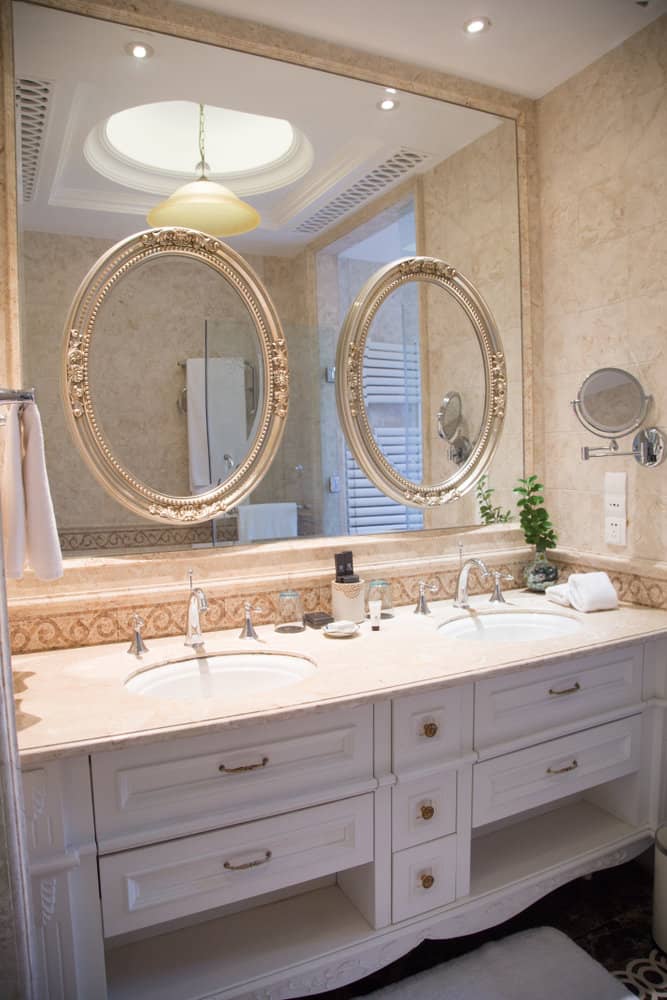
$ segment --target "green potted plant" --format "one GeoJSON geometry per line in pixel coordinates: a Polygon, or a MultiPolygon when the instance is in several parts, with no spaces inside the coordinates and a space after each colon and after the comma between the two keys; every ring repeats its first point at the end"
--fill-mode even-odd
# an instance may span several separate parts
{"type": "Polygon", "coordinates": [[[514,490],[518,497],[519,518],[526,542],[535,546],[535,557],[525,570],[526,583],[529,590],[539,592],[545,591],[547,587],[558,580],[558,567],[547,559],[546,552],[557,545],[557,535],[544,504],[543,486],[534,474],[525,478],[520,478],[514,490]]]}
{"type": "Polygon", "coordinates": [[[494,489],[489,484],[489,479],[487,473],[481,476],[476,485],[476,497],[483,526],[498,523],[507,523],[511,518],[511,510],[504,510],[499,506],[493,506],[493,497],[494,489]]]}

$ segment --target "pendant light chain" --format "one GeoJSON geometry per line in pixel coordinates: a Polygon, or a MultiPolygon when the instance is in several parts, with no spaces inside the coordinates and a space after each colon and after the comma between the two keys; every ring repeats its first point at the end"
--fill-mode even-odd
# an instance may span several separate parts
{"type": "Polygon", "coordinates": [[[198,133],[199,145],[200,161],[201,175],[200,179],[206,179],[205,142],[205,125],[204,104],[200,103],[199,106],[199,135],[198,133]]]}

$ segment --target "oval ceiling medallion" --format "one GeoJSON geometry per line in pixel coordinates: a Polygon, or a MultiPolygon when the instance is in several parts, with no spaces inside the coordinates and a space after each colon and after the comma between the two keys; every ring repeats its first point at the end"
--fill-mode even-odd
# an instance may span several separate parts
{"type": "MultiPolygon", "coordinates": [[[[168,101],[141,105],[118,112],[96,126],[87,137],[83,152],[91,167],[108,179],[130,188],[156,194],[170,194],[176,185],[197,178],[199,105],[189,101],[168,101]]],[[[307,173],[313,163],[313,149],[307,138],[286,120],[205,105],[207,178],[223,183],[231,182],[236,194],[245,195],[266,193],[292,183],[307,173]]]]}

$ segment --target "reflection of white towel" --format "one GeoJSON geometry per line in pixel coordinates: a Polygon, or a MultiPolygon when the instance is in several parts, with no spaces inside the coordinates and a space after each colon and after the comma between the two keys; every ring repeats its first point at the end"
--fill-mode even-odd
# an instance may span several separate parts
{"type": "Polygon", "coordinates": [[[614,609],[618,607],[618,598],[615,588],[606,572],[592,572],[583,574],[571,574],[568,580],[568,594],[570,602],[575,609],[581,612],[588,612],[614,609]]]}
{"type": "Polygon", "coordinates": [[[297,508],[294,502],[278,503],[247,504],[238,506],[238,533],[240,542],[250,542],[254,540],[262,540],[297,537],[297,508]]]}
{"type": "Polygon", "coordinates": [[[208,385],[205,379],[205,360],[200,358],[187,359],[186,368],[188,444],[191,493],[200,493],[213,487],[228,477],[245,456],[247,449],[245,382],[244,361],[238,358],[211,358],[208,362],[208,385]]]}
{"type": "Polygon", "coordinates": [[[57,579],[63,575],[62,558],[46,469],[41,421],[37,406],[33,403],[23,404],[22,420],[19,420],[19,404],[10,404],[5,433],[5,458],[2,481],[2,505],[6,552],[6,569],[8,577],[22,579],[25,559],[39,578],[45,580],[57,579]],[[21,421],[23,440],[21,444],[21,421]]]}

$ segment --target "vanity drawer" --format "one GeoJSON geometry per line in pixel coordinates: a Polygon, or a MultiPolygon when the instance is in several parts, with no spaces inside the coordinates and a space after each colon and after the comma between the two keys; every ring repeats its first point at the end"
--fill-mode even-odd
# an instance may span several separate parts
{"type": "Polygon", "coordinates": [[[624,649],[571,660],[551,666],[543,666],[478,682],[475,686],[475,748],[481,749],[552,728],[577,722],[619,707],[638,705],[642,696],[642,672],[643,650],[641,645],[624,649]]]}
{"type": "Polygon", "coordinates": [[[452,770],[446,772],[400,782],[392,788],[392,850],[398,851],[456,832],[457,796],[457,772],[452,770]]]}
{"type": "Polygon", "coordinates": [[[104,933],[108,937],[231,903],[366,863],[373,859],[373,795],[368,794],[259,821],[100,858],[100,876],[104,933]]]}
{"type": "Polygon", "coordinates": [[[97,832],[101,853],[241,822],[328,800],[336,789],[340,798],[373,788],[372,705],[360,707],[313,714],[295,721],[261,724],[190,739],[177,739],[92,756],[92,770],[97,832]]]}
{"type": "Polygon", "coordinates": [[[437,691],[403,697],[392,702],[393,748],[393,766],[395,771],[412,770],[430,766],[470,751],[471,747],[473,686],[464,684],[437,691]]]}
{"type": "Polygon", "coordinates": [[[456,895],[457,838],[455,834],[393,854],[392,862],[392,921],[396,923],[454,901],[456,895]]]}
{"type": "Polygon", "coordinates": [[[636,715],[482,762],[473,766],[473,826],[479,826],[561,798],[638,770],[640,756],[641,716],[636,715]]]}

